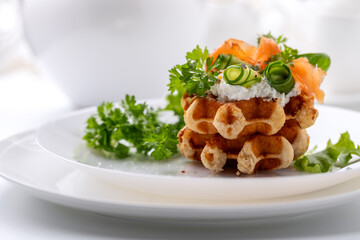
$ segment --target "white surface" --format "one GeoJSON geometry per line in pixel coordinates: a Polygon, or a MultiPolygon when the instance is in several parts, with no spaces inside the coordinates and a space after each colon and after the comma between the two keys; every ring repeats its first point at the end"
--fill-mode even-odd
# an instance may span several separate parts
{"type": "Polygon", "coordinates": [[[22,25],[22,21],[20,13],[20,1],[16,0],[0,0],[0,72],[2,69],[14,55],[17,51],[18,46],[21,42],[23,36],[22,25]]]}
{"type": "Polygon", "coordinates": [[[41,74],[25,71],[15,71],[0,76],[0,114],[1,118],[0,139],[15,133],[18,132],[36,127],[50,119],[60,116],[73,108],[69,101],[51,82],[43,80],[41,74]]]}
{"type": "Polygon", "coordinates": [[[137,192],[105,183],[62,164],[58,159],[40,148],[34,138],[34,131],[13,136],[0,143],[0,149],[4,149],[0,153],[0,175],[15,183],[34,195],[52,202],[77,209],[81,209],[106,215],[144,221],[152,221],[187,224],[218,224],[241,223],[252,224],[271,221],[282,221],[294,216],[312,212],[342,204],[360,196],[360,177],[343,184],[312,193],[283,198],[253,201],[239,201],[229,200],[216,201],[212,199],[200,200],[187,200],[176,198],[169,198],[137,192]]]}
{"type": "Polygon", "coordinates": [[[40,0],[29,0],[24,2],[23,6],[25,29],[29,41],[37,56],[51,74],[66,95],[77,105],[84,106],[95,105],[102,101],[118,101],[128,94],[136,94],[138,98],[154,98],[164,96],[167,91],[166,83],[168,76],[168,70],[176,64],[185,62],[185,52],[191,50],[198,44],[203,32],[203,10],[202,1],[188,0],[183,1],[169,0],[165,1],[159,0],[109,0],[105,2],[101,0],[54,1],[40,0]]]}
{"type": "MultiPolygon", "coordinates": [[[[41,126],[37,131],[36,138],[40,146],[50,153],[64,160],[80,170],[113,184],[143,192],[186,199],[205,199],[222,200],[226,199],[241,200],[272,198],[296,195],[329,187],[356,177],[360,175],[360,164],[354,164],[348,172],[343,170],[320,174],[304,174],[292,169],[286,169],[265,172],[250,176],[244,175],[240,177],[236,176],[234,169],[214,175],[208,170],[203,167],[201,163],[189,160],[180,155],[168,161],[148,161],[140,158],[117,161],[107,159],[92,152],[87,146],[83,138],[86,120],[95,112],[94,107],[74,112],[41,126]]],[[[358,126],[360,119],[360,113],[331,107],[317,106],[320,113],[315,125],[309,129],[311,144],[310,149],[317,144],[320,150],[325,146],[329,138],[336,141],[342,132],[349,131],[354,142],[360,142],[360,130],[358,126]],[[332,123],[338,123],[338,127],[332,123]]],[[[157,104],[152,104],[155,108],[163,102],[159,100],[157,104]]]]}

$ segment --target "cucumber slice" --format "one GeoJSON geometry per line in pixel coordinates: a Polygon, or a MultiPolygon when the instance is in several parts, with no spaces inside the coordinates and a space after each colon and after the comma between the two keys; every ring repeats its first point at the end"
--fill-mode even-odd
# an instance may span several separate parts
{"type": "Polygon", "coordinates": [[[281,61],[277,61],[269,64],[265,69],[265,75],[270,85],[279,92],[287,94],[288,93],[292,90],[295,84],[295,82],[291,73],[291,71],[288,65],[287,65],[281,61]]]}
{"type": "Polygon", "coordinates": [[[255,79],[254,79],[250,81],[248,81],[241,85],[242,86],[246,88],[249,88],[256,83],[260,82],[261,78],[262,77],[255,79]]]}
{"type": "Polygon", "coordinates": [[[236,84],[240,84],[243,77],[245,73],[245,69],[238,65],[235,65],[227,67],[224,73],[224,77],[225,81],[229,84],[236,85],[236,84]]]}
{"type": "Polygon", "coordinates": [[[218,70],[222,70],[227,68],[228,66],[235,65],[239,65],[243,64],[247,66],[252,67],[251,65],[243,61],[236,57],[231,54],[220,54],[218,57],[217,61],[221,62],[220,63],[220,67],[219,65],[218,70]]]}
{"type": "Polygon", "coordinates": [[[228,60],[225,67],[224,68],[224,69],[231,65],[234,65],[232,64],[231,63],[231,62],[234,57],[234,56],[230,54],[229,56],[228,54],[228,60]]]}
{"type": "Polygon", "coordinates": [[[248,66],[242,64],[240,65],[234,65],[227,67],[224,73],[224,79],[228,84],[235,85],[239,85],[244,86],[242,85],[248,82],[251,82],[252,84],[247,84],[247,86],[249,86],[261,79],[261,75],[257,72],[248,66]]]}
{"type": "Polygon", "coordinates": [[[228,65],[228,64],[232,57],[232,55],[221,54],[219,55],[217,60],[220,61],[220,64],[218,68],[220,70],[225,69],[228,65]]]}
{"type": "Polygon", "coordinates": [[[247,63],[234,56],[230,54],[232,57],[228,63],[227,67],[228,66],[233,65],[239,65],[243,64],[248,65],[247,63]]]}

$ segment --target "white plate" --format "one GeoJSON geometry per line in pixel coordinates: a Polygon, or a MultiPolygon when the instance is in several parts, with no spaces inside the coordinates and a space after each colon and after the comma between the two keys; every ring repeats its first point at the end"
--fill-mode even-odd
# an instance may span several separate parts
{"type": "Polygon", "coordinates": [[[257,222],[288,219],[287,217],[308,213],[342,204],[360,195],[360,178],[353,179],[345,183],[316,192],[284,198],[246,201],[232,200],[213,201],[209,200],[191,200],[163,197],[136,192],[100,181],[87,174],[72,168],[39,147],[34,139],[34,131],[14,136],[0,142],[0,175],[21,187],[37,197],[66,206],[112,216],[142,220],[174,222],[201,223],[226,223],[234,221],[239,222],[257,222]]]}
{"type": "MultiPolygon", "coordinates": [[[[71,164],[81,170],[110,183],[142,192],[180,198],[194,199],[233,200],[243,200],[272,198],[288,196],[319,190],[347,181],[360,175],[360,164],[352,166],[352,170],[318,174],[305,174],[290,168],[282,170],[262,172],[253,176],[236,177],[234,169],[219,174],[213,175],[198,162],[191,161],[180,156],[167,161],[146,161],[145,159],[113,160],[106,159],[92,152],[82,139],[84,132],[86,119],[96,110],[92,108],[75,112],[62,118],[44,125],[37,131],[36,138],[39,144],[47,151],[71,164]]],[[[329,138],[337,140],[342,132],[348,130],[355,142],[360,143],[360,129],[357,125],[360,121],[360,113],[331,107],[318,106],[320,114],[315,125],[309,131],[312,147],[315,143],[321,149],[325,146],[329,138]]]]}

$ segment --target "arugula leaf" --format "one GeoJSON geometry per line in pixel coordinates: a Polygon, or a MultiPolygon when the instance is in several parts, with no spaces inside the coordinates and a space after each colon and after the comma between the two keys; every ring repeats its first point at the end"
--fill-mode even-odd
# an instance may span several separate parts
{"type": "Polygon", "coordinates": [[[331,171],[333,166],[336,167],[343,168],[355,162],[350,160],[352,160],[354,155],[360,156],[360,146],[355,147],[354,142],[350,138],[349,132],[344,132],[340,137],[337,143],[333,144],[329,139],[326,149],[317,153],[302,156],[295,160],[293,164],[294,167],[299,170],[314,173],[322,173],[331,171]]]}
{"type": "Polygon", "coordinates": [[[88,119],[84,137],[83,138],[87,143],[89,147],[93,148],[107,157],[124,158],[130,155],[133,148],[138,153],[147,156],[149,155],[157,160],[166,159],[177,153],[177,133],[183,125],[183,119],[175,124],[167,124],[159,121],[158,112],[161,110],[156,110],[148,106],[144,103],[137,103],[134,96],[126,95],[125,99],[121,102],[120,107],[115,107],[113,103],[103,103],[97,107],[97,114],[95,114],[88,119]]]}
{"type": "Polygon", "coordinates": [[[189,95],[206,96],[207,91],[219,80],[215,77],[219,75],[219,71],[215,71],[216,67],[220,65],[220,61],[216,61],[212,65],[213,59],[208,57],[210,55],[206,47],[203,51],[197,44],[195,49],[190,52],[186,53],[186,58],[187,62],[182,65],[177,65],[170,69],[169,72],[170,83],[168,85],[170,93],[179,92],[184,92],[186,91],[189,95]],[[206,70],[203,70],[204,65],[206,66],[206,70]]]}
{"type": "Polygon", "coordinates": [[[323,53],[308,53],[306,54],[301,54],[297,56],[300,57],[305,57],[308,59],[309,63],[322,69],[326,72],[330,66],[331,62],[331,60],[329,56],[327,54],[323,53]]]}

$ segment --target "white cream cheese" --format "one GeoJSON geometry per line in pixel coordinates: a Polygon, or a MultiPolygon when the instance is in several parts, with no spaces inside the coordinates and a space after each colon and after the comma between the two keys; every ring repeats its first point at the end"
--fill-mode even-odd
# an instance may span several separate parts
{"type": "Polygon", "coordinates": [[[217,96],[219,101],[233,101],[248,100],[255,97],[259,98],[263,98],[265,101],[269,101],[273,99],[278,99],[280,105],[283,107],[290,101],[290,98],[299,95],[301,91],[298,84],[296,82],[293,89],[289,93],[285,94],[286,93],[281,93],[272,88],[265,78],[262,78],[261,81],[253,85],[249,88],[246,88],[239,85],[231,85],[226,83],[222,78],[222,74],[219,75],[220,83],[216,83],[210,90],[213,95],[217,96]]]}

